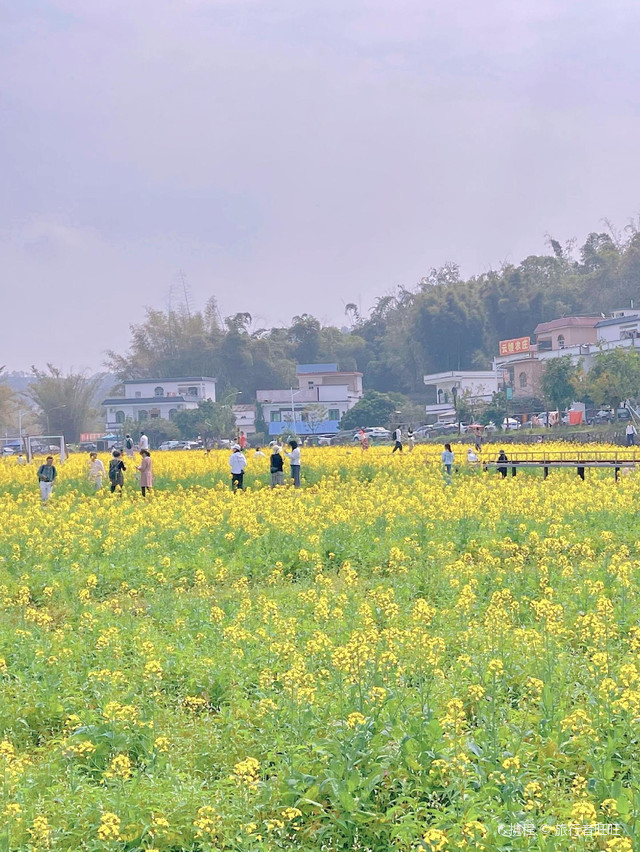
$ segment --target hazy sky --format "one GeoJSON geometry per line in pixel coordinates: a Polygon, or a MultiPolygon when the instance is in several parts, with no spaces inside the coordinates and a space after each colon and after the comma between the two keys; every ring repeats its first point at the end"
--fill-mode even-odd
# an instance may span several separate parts
{"type": "Polygon", "coordinates": [[[223,315],[249,310],[259,325],[288,323],[292,315],[308,311],[327,322],[344,323],[344,304],[353,300],[365,309],[397,284],[411,286],[432,267],[454,259],[467,275],[544,250],[546,232],[562,240],[600,229],[605,216],[621,227],[640,210],[640,99],[639,4],[632,0],[325,0],[0,0],[0,287],[0,363],[17,370],[51,361],[64,368],[100,369],[106,348],[127,349],[130,323],[142,320],[147,304],[165,308],[183,270],[196,308],[215,294],[223,315]]]}

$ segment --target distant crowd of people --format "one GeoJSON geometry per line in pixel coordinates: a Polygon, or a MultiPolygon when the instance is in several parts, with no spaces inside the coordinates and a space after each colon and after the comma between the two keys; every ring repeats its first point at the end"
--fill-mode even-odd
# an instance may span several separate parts
{"type": "MultiPolygon", "coordinates": [[[[88,478],[96,491],[100,491],[108,478],[111,493],[122,493],[124,485],[124,473],[128,470],[123,455],[130,460],[134,459],[136,447],[132,435],[126,434],[123,449],[113,448],[107,470],[95,451],[89,454],[88,478]]],[[[289,461],[290,475],[294,488],[301,488],[301,448],[297,440],[292,439],[282,445],[273,440],[269,446],[269,467],[272,489],[284,485],[285,479],[283,454],[289,461]]],[[[238,441],[231,446],[229,462],[232,491],[244,490],[244,476],[248,464],[246,436],[241,432],[238,441]]],[[[141,431],[137,448],[141,458],[140,464],[135,467],[141,493],[144,498],[151,492],[154,483],[153,464],[149,447],[148,435],[141,431]]],[[[52,492],[57,476],[53,456],[49,455],[37,471],[42,501],[47,502],[52,492]]],[[[455,456],[450,443],[446,443],[441,454],[441,460],[445,482],[450,485],[454,469],[455,456]]],[[[474,447],[467,447],[466,462],[471,467],[482,464],[479,455],[482,449],[482,435],[477,431],[474,447]]],[[[496,460],[496,471],[506,478],[509,459],[502,448],[496,460]]],[[[394,445],[391,453],[403,452],[402,431],[398,426],[393,433],[394,445]]],[[[362,428],[357,435],[362,451],[369,449],[369,441],[366,431],[362,428]]],[[[407,442],[410,453],[415,448],[415,440],[413,429],[407,431],[407,442]]],[[[258,446],[254,452],[253,458],[266,458],[266,454],[258,446]]],[[[26,464],[22,453],[18,458],[18,464],[26,464]]],[[[633,432],[630,443],[636,438],[633,432]]],[[[482,469],[488,469],[485,462],[482,469]]]]}

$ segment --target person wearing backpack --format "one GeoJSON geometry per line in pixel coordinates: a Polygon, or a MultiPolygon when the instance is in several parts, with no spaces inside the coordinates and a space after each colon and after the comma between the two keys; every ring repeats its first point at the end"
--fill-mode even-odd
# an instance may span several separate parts
{"type": "Polygon", "coordinates": [[[402,454],[403,450],[402,439],[402,431],[399,425],[394,431],[393,435],[394,445],[393,449],[392,454],[399,450],[402,454]]]}
{"type": "Polygon", "coordinates": [[[111,493],[115,492],[118,486],[120,490],[121,495],[124,483],[123,472],[126,471],[126,467],[121,457],[120,451],[114,448],[109,464],[109,469],[108,473],[110,482],[110,489],[111,493]]]}
{"type": "Polygon", "coordinates": [[[124,446],[127,457],[132,458],[134,457],[134,443],[132,438],[130,434],[126,434],[125,439],[124,446]]]}

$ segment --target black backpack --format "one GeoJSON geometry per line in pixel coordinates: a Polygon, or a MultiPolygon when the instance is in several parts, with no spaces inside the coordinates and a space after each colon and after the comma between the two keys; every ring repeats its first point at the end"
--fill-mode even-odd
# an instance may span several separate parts
{"type": "Polygon", "coordinates": [[[127,438],[125,443],[127,449],[132,449],[133,445],[133,442],[131,438],[127,438]]]}

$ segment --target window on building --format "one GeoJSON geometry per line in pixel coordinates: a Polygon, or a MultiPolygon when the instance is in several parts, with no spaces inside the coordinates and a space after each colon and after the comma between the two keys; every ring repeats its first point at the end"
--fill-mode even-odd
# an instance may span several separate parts
{"type": "Polygon", "coordinates": [[[550,351],[552,348],[552,342],[551,338],[538,338],[537,344],[539,351],[550,351]]]}
{"type": "Polygon", "coordinates": [[[558,348],[560,349],[564,349],[565,347],[565,339],[564,335],[558,335],[558,348]]]}
{"type": "Polygon", "coordinates": [[[512,386],[514,382],[514,367],[507,368],[508,369],[509,382],[512,386]]]}
{"type": "Polygon", "coordinates": [[[163,397],[164,395],[164,391],[163,387],[159,386],[157,386],[154,391],[154,395],[157,397],[163,397]]]}
{"type": "Polygon", "coordinates": [[[442,389],[440,387],[437,392],[438,403],[441,404],[443,401],[444,393],[442,389]]]}
{"type": "Polygon", "coordinates": [[[142,395],[140,391],[136,391],[135,394],[135,398],[141,398],[141,394],[142,395]]]}
{"type": "Polygon", "coordinates": [[[331,420],[340,420],[340,413],[339,409],[329,409],[328,412],[328,419],[331,420]]]}
{"type": "Polygon", "coordinates": [[[125,415],[124,411],[120,410],[118,410],[115,414],[115,422],[120,424],[124,423],[125,419],[125,415]]]}
{"type": "Polygon", "coordinates": [[[521,372],[519,375],[519,384],[520,388],[526,388],[528,383],[528,378],[526,372],[521,372]]]}
{"type": "Polygon", "coordinates": [[[139,410],[138,413],[137,417],[138,421],[144,421],[148,419],[148,412],[145,410],[139,410]]]}
{"type": "Polygon", "coordinates": [[[272,411],[270,414],[270,422],[281,422],[281,412],[279,411],[272,411]]]}
{"type": "Polygon", "coordinates": [[[149,415],[150,419],[159,419],[161,415],[161,413],[159,409],[152,409],[149,411],[149,415]]]}
{"type": "Polygon", "coordinates": [[[169,418],[169,420],[174,420],[175,416],[177,413],[177,409],[173,408],[171,409],[170,409],[168,414],[169,418]]]}
{"type": "Polygon", "coordinates": [[[447,392],[444,392],[444,403],[447,404],[450,402],[449,395],[447,392]]]}
{"type": "Polygon", "coordinates": [[[198,388],[194,386],[190,386],[189,388],[188,386],[188,394],[191,396],[198,396],[198,388]]]}
{"type": "Polygon", "coordinates": [[[312,380],[308,380],[308,389],[314,389],[314,381],[312,380]]]}

